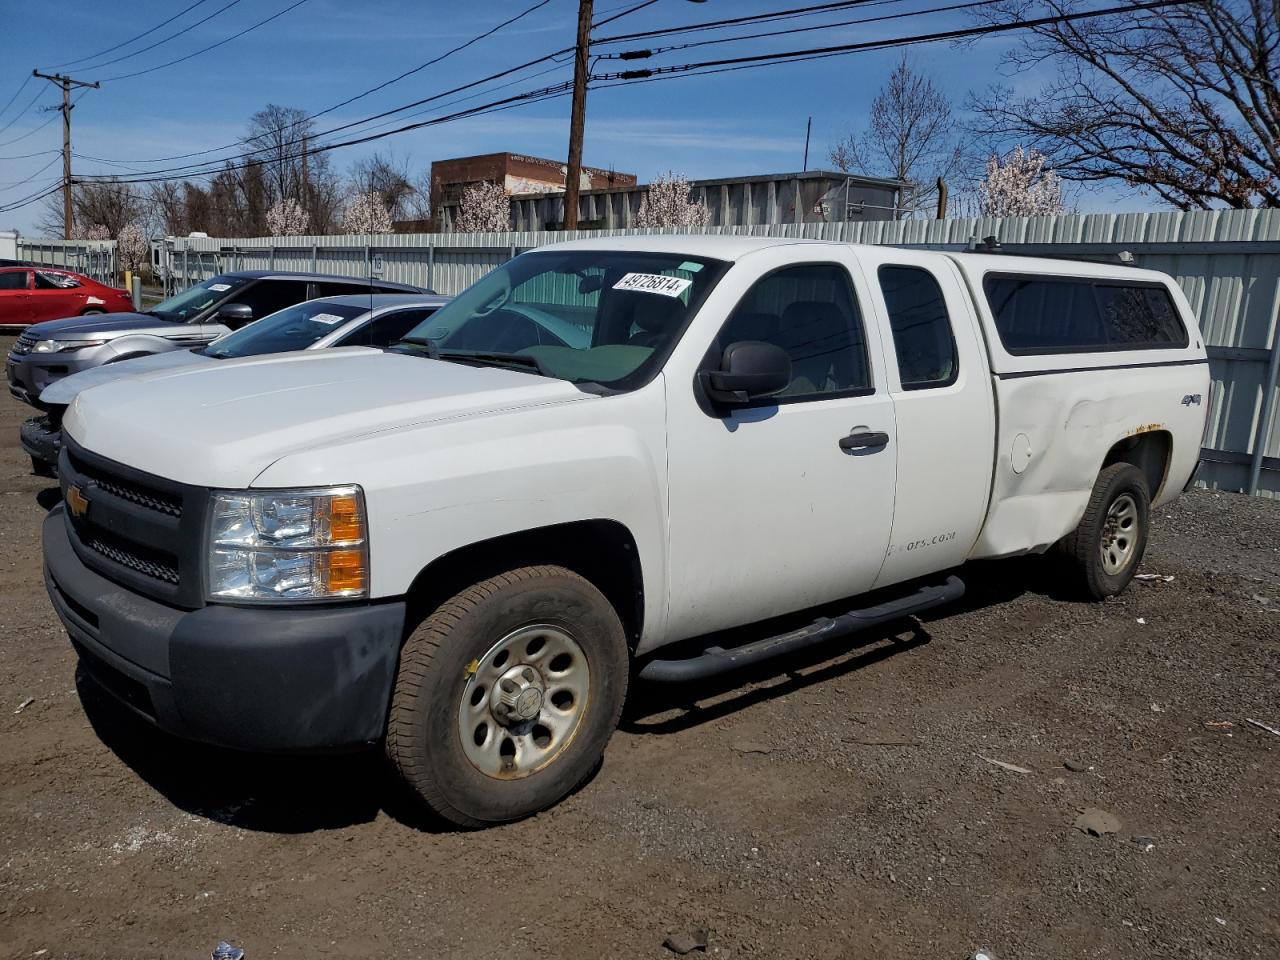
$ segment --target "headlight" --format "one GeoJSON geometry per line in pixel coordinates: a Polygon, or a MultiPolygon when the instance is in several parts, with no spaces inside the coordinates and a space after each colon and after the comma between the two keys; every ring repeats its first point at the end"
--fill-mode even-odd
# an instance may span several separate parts
{"type": "Polygon", "coordinates": [[[357,485],[306,490],[216,492],[212,495],[208,544],[208,595],[210,599],[249,601],[314,600],[360,598],[368,595],[367,521],[362,491],[357,485]]]}
{"type": "Polygon", "coordinates": [[[105,340],[40,340],[33,346],[33,353],[51,353],[68,352],[91,347],[104,345],[105,340]]]}

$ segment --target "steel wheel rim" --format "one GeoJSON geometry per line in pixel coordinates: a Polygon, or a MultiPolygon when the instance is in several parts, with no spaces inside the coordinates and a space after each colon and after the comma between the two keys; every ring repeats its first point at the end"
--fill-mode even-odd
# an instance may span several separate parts
{"type": "Polygon", "coordinates": [[[1117,575],[1126,568],[1136,551],[1140,525],[1137,504],[1131,494],[1123,494],[1113,501],[1105,516],[1100,546],[1101,561],[1104,571],[1110,575],[1117,575]]]}
{"type": "Polygon", "coordinates": [[[571,744],[589,704],[590,668],[585,653],[575,639],[561,627],[541,624],[523,627],[504,636],[467,667],[468,674],[458,709],[458,734],[466,757],[478,771],[495,779],[509,780],[525,778],[553,762],[571,744]]]}

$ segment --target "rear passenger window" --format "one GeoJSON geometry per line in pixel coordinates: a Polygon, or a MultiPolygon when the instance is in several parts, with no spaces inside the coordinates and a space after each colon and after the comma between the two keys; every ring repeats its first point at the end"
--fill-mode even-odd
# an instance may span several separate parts
{"type": "Polygon", "coordinates": [[[812,264],[782,269],[759,280],[739,303],[722,330],[719,343],[721,349],[737,341],[761,341],[777,344],[789,354],[792,362],[792,383],[774,397],[794,400],[870,391],[872,384],[861,317],[846,270],[834,264],[812,264]]]}
{"type": "Polygon", "coordinates": [[[1159,284],[1129,283],[1067,278],[989,275],[983,284],[999,335],[1007,351],[1013,354],[1040,354],[1172,348],[1186,347],[1189,338],[1167,290],[1159,284]]]}
{"type": "Polygon", "coordinates": [[[934,276],[927,270],[915,267],[886,265],[879,268],[878,277],[888,313],[903,390],[911,390],[945,386],[955,382],[957,369],[956,347],[943,293],[934,276]]]}

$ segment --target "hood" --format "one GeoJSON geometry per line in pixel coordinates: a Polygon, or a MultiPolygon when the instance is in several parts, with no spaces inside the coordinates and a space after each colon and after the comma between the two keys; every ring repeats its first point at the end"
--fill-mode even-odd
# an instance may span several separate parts
{"type": "Polygon", "coordinates": [[[83,390],[123,378],[140,375],[159,370],[172,369],[183,366],[213,362],[211,358],[190,349],[181,349],[100,365],[54,381],[42,391],[39,398],[41,403],[50,406],[67,406],[83,390]]]}
{"type": "Polygon", "coordinates": [[[493,414],[522,407],[590,398],[568,382],[503,368],[480,367],[358,347],[351,347],[197,364],[117,379],[76,396],[63,420],[63,432],[92,452],[143,471],[180,482],[217,487],[246,487],[273,462],[290,454],[406,426],[493,414]]]}
{"type": "Polygon", "coordinates": [[[164,320],[156,316],[139,313],[127,312],[103,314],[86,317],[72,317],[33,324],[26,328],[26,333],[42,339],[87,339],[93,336],[110,336],[142,329],[163,328],[176,325],[173,321],[164,320]]]}

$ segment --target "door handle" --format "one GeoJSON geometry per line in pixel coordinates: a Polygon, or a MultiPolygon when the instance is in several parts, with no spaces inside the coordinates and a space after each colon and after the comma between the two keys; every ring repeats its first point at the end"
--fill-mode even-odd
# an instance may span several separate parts
{"type": "Polygon", "coordinates": [[[851,450],[882,447],[888,444],[889,436],[886,432],[876,431],[862,431],[853,433],[839,439],[839,447],[843,450],[851,450]]]}

